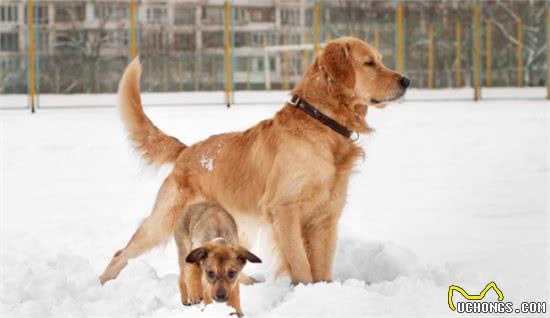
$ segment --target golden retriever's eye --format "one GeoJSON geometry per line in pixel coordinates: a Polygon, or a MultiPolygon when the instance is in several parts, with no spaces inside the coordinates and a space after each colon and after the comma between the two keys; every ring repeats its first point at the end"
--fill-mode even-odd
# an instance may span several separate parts
{"type": "Polygon", "coordinates": [[[211,271],[206,271],[207,278],[211,280],[215,278],[215,272],[211,271]]]}
{"type": "Polygon", "coordinates": [[[237,274],[237,272],[235,271],[229,271],[227,274],[228,278],[231,279],[235,278],[237,274]]]}
{"type": "Polygon", "coordinates": [[[372,61],[368,61],[363,64],[366,66],[375,66],[376,64],[375,62],[371,60],[372,61]]]}

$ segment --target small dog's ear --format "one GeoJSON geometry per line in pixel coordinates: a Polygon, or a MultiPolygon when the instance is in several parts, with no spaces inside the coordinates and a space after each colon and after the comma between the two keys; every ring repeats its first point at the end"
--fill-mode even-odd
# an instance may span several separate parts
{"type": "Polygon", "coordinates": [[[198,264],[203,260],[207,258],[208,254],[208,250],[204,247],[200,247],[191,251],[185,259],[187,263],[194,263],[198,264]]]}
{"type": "Polygon", "coordinates": [[[329,42],[322,50],[319,58],[319,62],[325,70],[330,78],[328,79],[337,85],[340,84],[352,89],[355,85],[355,72],[352,65],[351,46],[349,43],[333,42],[329,42]]]}
{"type": "Polygon", "coordinates": [[[238,257],[245,262],[248,261],[252,263],[260,263],[262,262],[260,258],[246,249],[242,247],[239,247],[238,252],[239,256],[238,257]]]}

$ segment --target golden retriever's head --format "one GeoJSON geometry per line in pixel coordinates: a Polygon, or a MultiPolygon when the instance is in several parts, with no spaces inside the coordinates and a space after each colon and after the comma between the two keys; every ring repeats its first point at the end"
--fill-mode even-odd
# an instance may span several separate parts
{"type": "Polygon", "coordinates": [[[203,286],[213,299],[218,302],[225,302],[239,283],[238,277],[246,262],[260,263],[262,260],[243,247],[230,244],[223,239],[216,239],[200,247],[192,250],[186,258],[186,262],[195,264],[201,267],[203,274],[203,286]]]}
{"type": "Polygon", "coordinates": [[[333,80],[352,90],[358,101],[367,105],[371,105],[376,106],[380,104],[393,101],[403,96],[410,83],[409,79],[396,72],[389,69],[383,65],[381,54],[374,48],[368,44],[358,39],[350,37],[345,37],[327,43],[321,53],[319,60],[320,64],[325,68],[327,73],[333,80]]]}
{"type": "Polygon", "coordinates": [[[397,100],[404,95],[410,83],[409,79],[398,73],[385,67],[382,62],[382,57],[377,50],[365,42],[353,37],[344,37],[328,42],[318,54],[314,62],[309,67],[303,79],[296,87],[293,92],[319,108],[330,116],[337,120],[351,129],[361,132],[369,131],[365,118],[368,106],[383,107],[386,103],[397,100]]]}

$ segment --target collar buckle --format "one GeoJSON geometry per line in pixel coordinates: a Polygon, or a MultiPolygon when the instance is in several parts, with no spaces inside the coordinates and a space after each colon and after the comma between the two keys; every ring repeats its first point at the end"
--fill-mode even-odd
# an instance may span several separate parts
{"type": "Polygon", "coordinates": [[[301,101],[300,97],[296,95],[295,95],[290,98],[289,103],[290,104],[294,106],[298,106],[298,105],[301,101]]]}

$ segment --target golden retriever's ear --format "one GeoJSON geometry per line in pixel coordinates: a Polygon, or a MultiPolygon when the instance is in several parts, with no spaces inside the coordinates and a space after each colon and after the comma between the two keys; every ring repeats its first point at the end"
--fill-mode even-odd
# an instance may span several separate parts
{"type": "Polygon", "coordinates": [[[202,261],[207,258],[208,254],[208,252],[207,248],[203,247],[199,247],[191,251],[185,259],[187,263],[194,263],[198,264],[202,261]]]}
{"type": "Polygon", "coordinates": [[[329,80],[336,84],[341,84],[349,88],[353,88],[355,85],[355,74],[351,60],[351,47],[349,43],[329,42],[323,49],[320,56],[319,61],[321,65],[325,70],[330,78],[329,80]]]}
{"type": "Polygon", "coordinates": [[[262,262],[260,258],[243,247],[241,247],[239,246],[237,250],[238,256],[238,258],[242,260],[244,262],[248,261],[252,263],[260,263],[262,262]]]}

